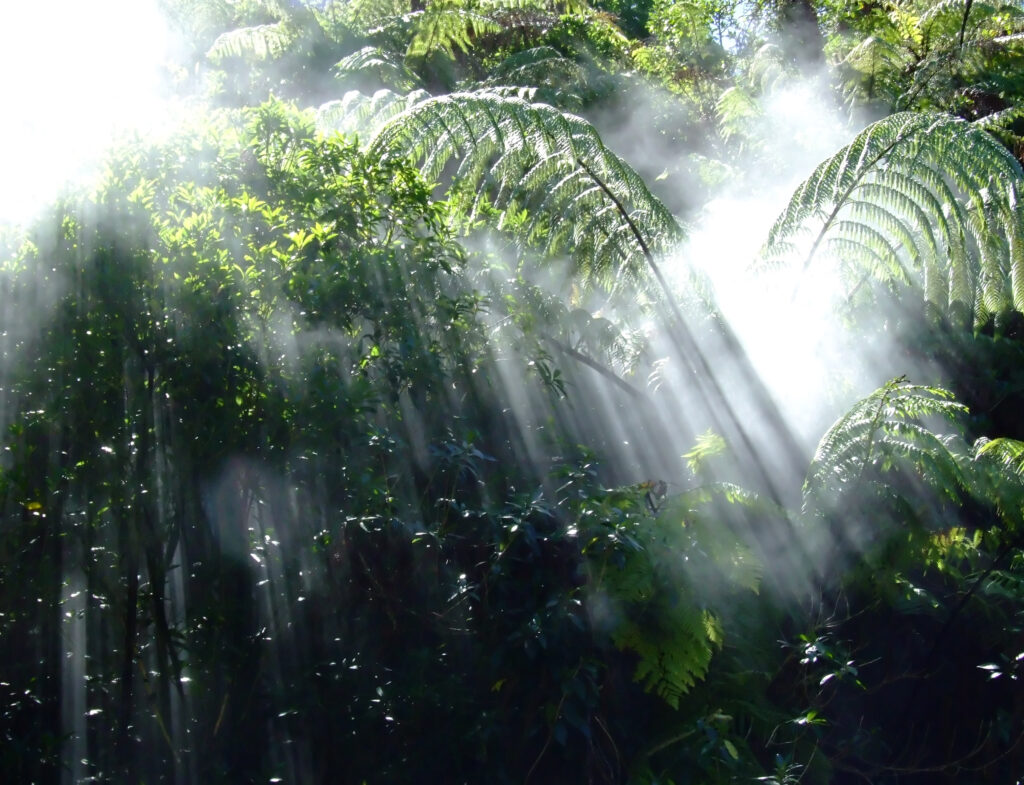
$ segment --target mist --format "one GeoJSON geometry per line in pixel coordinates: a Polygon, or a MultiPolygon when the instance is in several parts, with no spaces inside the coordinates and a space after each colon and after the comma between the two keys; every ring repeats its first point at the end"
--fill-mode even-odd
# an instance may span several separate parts
{"type": "MultiPolygon", "coordinates": [[[[856,313],[872,330],[856,332],[838,266],[826,256],[765,270],[758,251],[796,186],[865,125],[836,104],[827,75],[792,74],[756,92],[747,121],[724,134],[710,116],[695,124],[673,96],[627,75],[615,108],[592,117],[603,138],[686,223],[686,239],[658,261],[672,284],[663,291],[643,280],[648,254],[606,291],[585,276],[582,231],[551,260],[479,221],[468,236],[444,223],[472,222],[408,164],[312,132],[312,113],[266,97],[312,62],[302,48],[286,70],[265,53],[212,64],[201,87],[212,110],[189,133],[173,134],[187,103],[175,97],[174,40],[152,4],[117,2],[86,10],[71,4],[3,16],[5,70],[23,74],[12,103],[20,108],[4,139],[2,219],[27,222],[65,188],[86,188],[110,146],[135,135],[168,140],[148,161],[145,143],[110,169],[109,198],[56,208],[0,278],[14,303],[0,312],[0,426],[11,434],[0,463],[4,526],[0,598],[19,612],[0,621],[30,653],[4,648],[0,702],[26,711],[0,715],[0,732],[40,737],[18,762],[70,785],[119,777],[131,782],[393,782],[474,782],[485,767],[503,782],[621,782],[668,747],[665,769],[706,781],[694,762],[715,767],[722,781],[796,781],[761,775],[785,753],[796,771],[819,756],[812,709],[830,710],[829,723],[860,720],[853,691],[830,703],[854,658],[837,639],[832,672],[817,671],[796,649],[861,616],[853,590],[824,611],[854,564],[898,524],[855,471],[848,509],[802,509],[804,475],[818,439],[849,403],[909,368],[886,327],[896,314],[879,304],[856,313]],[[17,30],[56,28],[44,50],[17,30]],[[220,84],[218,68],[239,77],[237,92],[220,84]],[[694,278],[709,282],[711,298],[695,295],[694,278]],[[677,120],[692,138],[662,133],[677,120]]],[[[942,526],[956,518],[945,500],[919,507],[942,526]]],[[[287,95],[317,96],[329,79],[319,72],[287,95]]],[[[317,37],[325,63],[350,41],[317,37]]],[[[525,213],[558,203],[543,196],[515,205],[525,213]]],[[[441,177],[466,177],[467,168],[451,161],[441,177]]],[[[649,234],[671,222],[649,211],[649,234]]],[[[914,476],[915,500],[933,490],[914,476]]]]}
{"type": "Polygon", "coordinates": [[[0,128],[0,221],[27,222],[67,187],[81,187],[99,172],[105,152],[119,140],[138,134],[152,135],[165,132],[176,121],[176,102],[172,97],[169,63],[175,40],[155,0],[98,0],[94,2],[55,0],[45,3],[8,2],[0,10],[0,71],[3,75],[4,122],[0,128]]]}

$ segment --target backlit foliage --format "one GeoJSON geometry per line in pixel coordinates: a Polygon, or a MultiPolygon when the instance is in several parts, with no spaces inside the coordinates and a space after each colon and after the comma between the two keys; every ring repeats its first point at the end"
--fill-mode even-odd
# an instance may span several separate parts
{"type": "Polygon", "coordinates": [[[638,278],[643,272],[647,255],[668,250],[681,235],[677,222],[631,167],[605,147],[593,126],[580,118],[524,98],[489,89],[469,93],[457,93],[425,100],[387,122],[376,134],[369,148],[378,154],[408,155],[419,162],[427,179],[440,179],[450,161],[458,164],[452,178],[454,198],[460,200],[469,217],[496,210],[499,227],[508,227],[527,242],[541,246],[546,254],[570,253],[583,277],[609,285],[618,277],[638,278]]]}
{"type": "Polygon", "coordinates": [[[816,168],[813,174],[798,188],[773,227],[762,253],[765,265],[791,264],[799,257],[804,272],[814,264],[837,264],[851,299],[880,283],[889,287],[910,286],[931,308],[956,320],[980,326],[992,318],[1024,309],[1024,212],[1020,203],[1023,180],[1020,164],[993,137],[965,122],[943,115],[901,113],[872,124],[852,142],[816,168]]]}

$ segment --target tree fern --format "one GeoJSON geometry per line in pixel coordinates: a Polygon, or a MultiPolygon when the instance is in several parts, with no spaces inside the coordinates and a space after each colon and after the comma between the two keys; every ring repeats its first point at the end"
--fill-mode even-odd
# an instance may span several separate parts
{"type": "Polygon", "coordinates": [[[419,86],[420,80],[395,53],[387,51],[379,47],[366,46],[342,58],[333,68],[334,75],[341,80],[368,75],[372,76],[381,82],[401,91],[409,91],[419,86]]]}
{"type": "Polygon", "coordinates": [[[471,48],[474,40],[484,35],[501,31],[501,24],[494,18],[493,9],[476,2],[467,2],[463,0],[435,0],[425,5],[425,9],[417,12],[415,32],[406,54],[411,57],[422,57],[438,48],[452,55],[456,47],[465,53],[471,48]]]}
{"type": "Polygon", "coordinates": [[[1002,522],[1014,530],[1024,527],[1024,442],[1008,438],[980,439],[975,445],[975,461],[982,470],[978,480],[980,495],[994,504],[1002,522]]]}
{"type": "Polygon", "coordinates": [[[1020,480],[1024,482],[1024,442],[1007,438],[1001,438],[993,440],[981,440],[977,446],[976,454],[980,457],[984,456],[993,458],[1009,472],[1020,480]]]}
{"type": "Polygon", "coordinates": [[[777,45],[767,44],[757,50],[743,75],[737,80],[736,84],[722,92],[716,103],[715,111],[722,136],[727,141],[738,140],[742,146],[752,145],[759,148],[767,147],[767,139],[757,139],[757,130],[764,127],[764,108],[760,100],[792,84],[796,75],[793,69],[787,65],[784,52],[777,45]]]}
{"type": "Polygon", "coordinates": [[[620,608],[621,616],[611,633],[612,641],[617,648],[631,651],[639,657],[633,677],[647,690],[659,696],[672,706],[677,707],[680,698],[705,676],[713,655],[715,638],[719,637],[717,620],[710,612],[703,610],[688,596],[680,596],[679,589],[666,582],[645,563],[646,553],[626,560],[621,568],[612,567],[606,572],[600,585],[601,589],[620,608]]]}
{"type": "Polygon", "coordinates": [[[966,122],[943,115],[902,113],[868,126],[853,142],[822,163],[796,191],[771,231],[761,256],[769,266],[791,263],[798,251],[802,251],[804,271],[820,257],[829,257],[839,265],[851,296],[872,279],[889,285],[910,284],[920,290],[926,303],[943,313],[963,318],[972,315],[976,326],[1013,309],[1024,310],[1024,217],[1020,203],[1024,177],[1019,163],[990,135],[966,122]]]}
{"type": "Polygon", "coordinates": [[[352,4],[360,8],[361,26],[378,40],[385,39],[393,44],[400,40],[407,41],[405,56],[416,60],[439,50],[452,56],[457,52],[468,53],[481,41],[515,28],[522,21],[529,20],[529,27],[540,29],[553,25],[561,14],[586,10],[586,4],[577,0],[558,2],[551,0],[432,0],[409,7],[407,3],[368,3],[364,0],[352,4]]]}
{"type": "Polygon", "coordinates": [[[317,126],[321,132],[326,134],[337,132],[348,134],[364,134],[371,138],[381,126],[411,107],[429,98],[429,94],[423,90],[416,90],[406,94],[383,89],[369,95],[353,90],[348,92],[340,99],[328,102],[320,106],[317,111],[317,126]]]}
{"type": "Polygon", "coordinates": [[[680,228],[671,214],[651,192],[637,173],[604,145],[593,126],[582,119],[543,104],[485,89],[426,99],[386,122],[369,145],[379,155],[408,155],[417,160],[428,178],[437,180],[457,166],[450,181],[466,204],[470,217],[497,210],[499,226],[515,230],[522,239],[539,244],[548,254],[569,253],[588,278],[609,283],[621,274],[637,279],[645,263],[654,263],[654,255],[670,247],[680,236],[680,228]]]}
{"type": "Polygon", "coordinates": [[[269,0],[260,0],[259,5],[263,6],[263,16],[272,20],[262,24],[241,26],[224,32],[217,37],[207,51],[206,57],[216,65],[229,58],[240,58],[257,62],[276,59],[295,52],[301,42],[329,41],[337,44],[347,39],[352,32],[343,1],[333,0],[315,5],[301,2],[282,3],[269,0]]]}
{"type": "Polygon", "coordinates": [[[810,466],[804,488],[804,510],[820,510],[836,504],[837,500],[860,491],[864,480],[878,478],[868,472],[886,472],[902,469],[932,485],[933,489],[951,499],[959,499],[970,486],[970,481],[962,468],[958,454],[948,442],[928,428],[924,421],[935,418],[953,420],[965,411],[965,406],[952,400],[952,394],[940,388],[914,385],[901,378],[892,380],[858,402],[829,429],[820,442],[810,466]]]}
{"type": "Polygon", "coordinates": [[[567,109],[579,109],[583,103],[583,95],[594,77],[586,66],[549,46],[539,46],[514,53],[498,64],[489,77],[480,83],[480,87],[520,86],[532,88],[537,100],[567,109]]]}
{"type": "Polygon", "coordinates": [[[882,24],[873,35],[852,47],[843,60],[841,70],[846,76],[845,90],[852,101],[861,98],[883,102],[895,110],[943,108],[973,119],[1005,108],[1012,95],[1020,96],[1024,85],[1020,75],[1024,52],[1015,37],[1024,27],[1024,12],[1019,3],[966,0],[943,0],[938,3],[889,3],[888,26],[882,24]]]}
{"type": "Polygon", "coordinates": [[[847,74],[844,88],[848,97],[855,97],[859,92],[869,101],[884,100],[893,105],[897,104],[903,83],[902,73],[912,65],[912,55],[902,47],[882,37],[873,35],[866,38],[850,50],[841,62],[839,70],[847,74]]]}
{"type": "Polygon", "coordinates": [[[996,136],[1012,149],[1024,149],[1024,136],[1014,130],[1014,125],[1019,125],[1018,121],[1024,119],[1024,106],[1013,106],[1006,109],[991,113],[974,121],[974,125],[996,136]]]}
{"type": "Polygon", "coordinates": [[[241,57],[256,60],[274,59],[286,53],[298,38],[298,32],[289,21],[281,21],[272,23],[240,28],[222,33],[213,43],[207,52],[207,58],[216,64],[230,57],[241,57]]]}

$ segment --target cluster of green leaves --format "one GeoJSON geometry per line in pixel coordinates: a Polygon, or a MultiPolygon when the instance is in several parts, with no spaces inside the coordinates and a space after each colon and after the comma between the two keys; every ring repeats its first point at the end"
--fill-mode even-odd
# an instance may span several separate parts
{"type": "MultiPolygon", "coordinates": [[[[620,696],[643,706],[663,697],[673,704],[705,673],[720,632],[708,596],[684,591],[663,548],[666,537],[711,575],[730,546],[711,546],[695,520],[655,519],[641,490],[608,491],[592,467],[573,468],[579,431],[542,413],[569,394],[582,415],[590,405],[577,376],[555,363],[552,353],[588,374],[604,356],[624,373],[636,358],[629,339],[613,323],[550,297],[512,268],[471,268],[427,182],[406,161],[370,154],[344,138],[316,136],[312,116],[275,102],[219,116],[164,145],[128,147],[116,153],[96,194],[82,204],[69,203],[8,250],[4,286],[27,310],[5,312],[3,389],[9,421],[2,478],[4,638],[39,641],[35,653],[4,649],[5,705],[6,770],[32,780],[56,776],[63,753],[78,743],[84,776],[159,779],[194,765],[205,782],[288,774],[273,745],[257,755],[242,741],[269,728],[307,744],[317,769],[404,782],[411,765],[432,772],[445,738],[476,741],[448,766],[467,777],[484,767],[512,781],[568,775],[584,759],[613,773],[643,740],[628,715],[609,716],[600,696],[608,680],[626,685],[620,696]],[[551,457],[565,450],[570,483],[554,492],[551,457]],[[84,681],[69,689],[64,663],[77,658],[84,681]],[[609,605],[619,615],[594,628],[591,618],[609,605]],[[89,643],[59,654],[62,641],[78,635],[89,643]]],[[[603,376],[641,396],[606,367],[603,376]]]]}
{"type": "Polygon", "coordinates": [[[1019,39],[1024,19],[1018,3],[976,3],[971,0],[950,0],[938,4],[914,3],[882,3],[868,14],[848,16],[841,21],[845,34],[837,36],[831,45],[835,58],[840,59],[848,97],[883,104],[890,110],[949,111],[970,119],[1003,113],[1003,120],[1012,120],[1005,112],[1020,99],[1024,85],[1019,77],[1023,52],[1019,39]]]}
{"type": "MultiPolygon", "coordinates": [[[[445,605],[458,576],[499,551],[508,486],[540,482],[503,410],[499,365],[542,398],[558,377],[537,372],[536,357],[489,344],[483,314],[488,299],[464,278],[464,254],[445,227],[445,206],[407,163],[368,156],[348,141],[314,137],[311,117],[273,102],[161,147],[126,149],[114,158],[102,187],[89,204],[67,205],[9,256],[6,288],[28,311],[4,313],[5,411],[11,418],[3,476],[5,640],[32,640],[31,628],[42,620],[41,642],[58,647],[65,584],[84,581],[88,640],[85,695],[92,738],[86,770],[96,776],[138,777],[175,764],[174,722],[184,722],[205,751],[203,778],[235,780],[276,764],[240,750],[272,704],[286,727],[291,705],[306,706],[292,732],[308,735],[329,716],[309,701],[330,691],[311,682],[331,641],[348,641],[330,656],[333,663],[369,660],[365,711],[395,652],[380,658],[363,644],[377,638],[376,625],[409,612],[441,630],[458,629],[460,615],[445,605]],[[257,634],[255,582],[244,565],[252,556],[274,584],[273,607],[306,633],[292,641],[300,655],[278,679],[249,670],[271,654],[257,634]],[[430,532],[447,554],[415,563],[438,572],[418,589],[396,585],[387,543],[409,558],[417,531],[430,532]],[[521,470],[484,479],[472,466],[493,463],[473,442],[521,470]],[[243,710],[254,683],[264,695],[285,692],[254,714],[243,710]],[[181,715],[173,701],[187,672],[194,713],[181,715]],[[477,499],[481,532],[452,527],[477,499]],[[180,575],[188,603],[170,616],[174,575],[180,575]],[[145,758],[125,743],[135,726],[155,756],[145,758]],[[346,611],[369,591],[369,615],[346,611]],[[337,608],[329,623],[302,610],[337,608]],[[413,594],[423,598],[420,608],[399,606],[413,594]]],[[[12,750],[7,770],[31,778],[56,770],[55,728],[75,726],[61,708],[61,656],[5,650],[6,685],[12,689],[4,736],[24,740],[12,750]]],[[[438,639],[432,655],[419,648],[416,656],[442,665],[450,644],[438,639]]],[[[381,720],[375,713],[349,726],[346,733],[381,720]]],[[[353,718],[341,714],[322,726],[325,732],[353,718]]],[[[432,743],[425,737],[418,743],[425,760],[432,743]]],[[[476,716],[467,700],[460,723],[476,716]]],[[[454,680],[440,698],[455,699],[454,680]]]]}

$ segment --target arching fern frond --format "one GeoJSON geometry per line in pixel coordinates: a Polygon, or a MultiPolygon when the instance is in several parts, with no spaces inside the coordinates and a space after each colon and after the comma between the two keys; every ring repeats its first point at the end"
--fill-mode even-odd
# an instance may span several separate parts
{"type": "Polygon", "coordinates": [[[1020,73],[1024,57],[1024,50],[1014,44],[1014,36],[1024,30],[1024,7],[1012,0],[943,0],[935,4],[915,3],[888,3],[888,22],[875,26],[875,35],[853,47],[841,61],[845,79],[844,91],[851,102],[861,98],[886,104],[893,110],[942,108],[972,119],[1003,109],[1021,95],[1020,73]]]}
{"type": "Polygon", "coordinates": [[[595,589],[612,601],[622,614],[611,631],[611,642],[619,649],[631,651],[638,657],[633,679],[676,708],[680,698],[705,676],[714,652],[714,644],[720,636],[718,622],[714,615],[703,609],[688,592],[682,591],[672,574],[651,563],[649,550],[643,549],[626,554],[619,565],[608,565],[595,583],[595,589]]]}
{"type": "Polygon", "coordinates": [[[1000,438],[994,440],[982,439],[976,446],[976,455],[993,459],[1007,471],[1024,481],[1024,442],[1007,438],[1000,438]]]}
{"type": "Polygon", "coordinates": [[[646,516],[622,524],[608,537],[595,536],[586,550],[592,574],[592,590],[618,611],[610,628],[612,642],[619,648],[633,651],[638,657],[634,678],[675,708],[688,691],[706,675],[716,648],[722,643],[723,629],[715,608],[735,597],[758,592],[764,567],[752,549],[737,534],[737,527],[722,524],[728,508],[761,516],[768,505],[755,494],[729,483],[717,483],[690,490],[665,501],[653,519],[646,516]]]}
{"type": "Polygon", "coordinates": [[[407,51],[407,57],[422,57],[437,49],[452,54],[457,49],[467,53],[482,38],[499,33],[515,24],[516,17],[526,12],[543,15],[549,24],[554,23],[560,14],[581,11],[587,6],[578,0],[566,2],[554,2],[550,0],[430,0],[424,8],[406,16],[412,21],[413,36],[407,51]]]}
{"type": "Polygon", "coordinates": [[[921,290],[925,303],[962,321],[973,315],[975,326],[1011,310],[1024,311],[1024,213],[1019,202],[1024,191],[1024,174],[1015,158],[990,135],[964,121],[943,115],[902,114],[890,116],[868,127],[855,140],[819,166],[797,190],[771,230],[761,256],[766,265],[791,264],[802,252],[804,271],[820,257],[831,257],[841,266],[851,297],[870,279],[887,284],[908,283],[921,290]]]}
{"type": "Polygon", "coordinates": [[[980,495],[986,500],[994,504],[1004,524],[1018,530],[1024,526],[1024,442],[1009,438],[999,438],[991,440],[982,438],[975,443],[975,461],[982,470],[978,480],[980,495]]]}
{"type": "Polygon", "coordinates": [[[336,77],[343,81],[350,78],[368,75],[401,91],[408,91],[420,85],[420,80],[394,52],[390,52],[378,47],[366,46],[342,58],[332,69],[336,77]]]}
{"type": "Polygon", "coordinates": [[[464,200],[471,218],[496,211],[499,225],[550,253],[570,253],[585,277],[609,284],[620,274],[638,279],[646,263],[654,265],[654,256],[672,246],[681,236],[680,226],[664,206],[650,191],[637,173],[604,145],[595,129],[585,120],[552,107],[485,89],[426,99],[386,122],[371,142],[370,148],[379,155],[403,155],[417,159],[427,177],[434,180],[450,174],[454,198],[464,200]]]}
{"type": "Polygon", "coordinates": [[[405,94],[382,89],[370,96],[355,90],[349,91],[340,99],[323,104],[317,109],[316,124],[319,131],[325,134],[336,132],[348,134],[358,134],[372,137],[381,126],[396,116],[429,97],[429,93],[423,90],[418,90],[405,94]]]}
{"type": "Polygon", "coordinates": [[[872,473],[902,469],[932,485],[934,491],[952,499],[959,499],[970,487],[970,480],[962,469],[958,455],[944,439],[930,430],[924,422],[929,419],[954,420],[967,409],[952,399],[952,394],[942,388],[914,385],[901,378],[890,381],[857,403],[832,426],[819,443],[804,484],[804,510],[819,510],[836,504],[838,499],[861,490],[861,483],[872,473]]]}
{"type": "Polygon", "coordinates": [[[1010,148],[1024,149],[1024,136],[1014,131],[1013,127],[1019,120],[1024,119],[1024,106],[1013,106],[1006,109],[991,113],[974,121],[974,125],[992,134],[1003,141],[1010,148]]]}
{"type": "Polygon", "coordinates": [[[845,76],[844,92],[849,100],[861,92],[868,101],[884,100],[891,105],[897,102],[905,81],[904,72],[912,63],[912,55],[904,48],[879,36],[869,36],[850,50],[840,63],[839,72],[845,76]]]}
{"type": "Polygon", "coordinates": [[[488,79],[481,83],[481,87],[496,88],[502,86],[535,87],[537,96],[545,102],[557,106],[573,109],[582,106],[582,95],[591,78],[587,68],[581,63],[562,54],[551,46],[539,46],[514,53],[497,65],[488,79]]]}
{"type": "Polygon", "coordinates": [[[742,147],[764,148],[767,142],[764,100],[793,84],[796,74],[794,69],[788,65],[784,53],[777,45],[767,44],[758,49],[744,73],[733,86],[722,92],[716,103],[715,109],[721,134],[725,140],[738,142],[742,147]]]}
{"type": "Polygon", "coordinates": [[[476,3],[468,3],[463,0],[434,0],[415,15],[415,33],[407,52],[407,57],[421,57],[436,49],[440,49],[451,55],[456,48],[467,53],[475,40],[483,35],[501,32],[501,23],[476,3]]]}
{"type": "Polygon", "coordinates": [[[288,20],[274,23],[240,28],[226,32],[217,37],[207,52],[207,58],[214,63],[218,63],[228,58],[239,57],[255,60],[274,59],[284,54],[298,38],[298,32],[288,20]]]}
{"type": "Polygon", "coordinates": [[[788,64],[785,52],[776,44],[765,44],[758,49],[748,67],[746,80],[750,88],[760,94],[768,94],[790,83],[796,77],[792,66],[788,64]]]}

